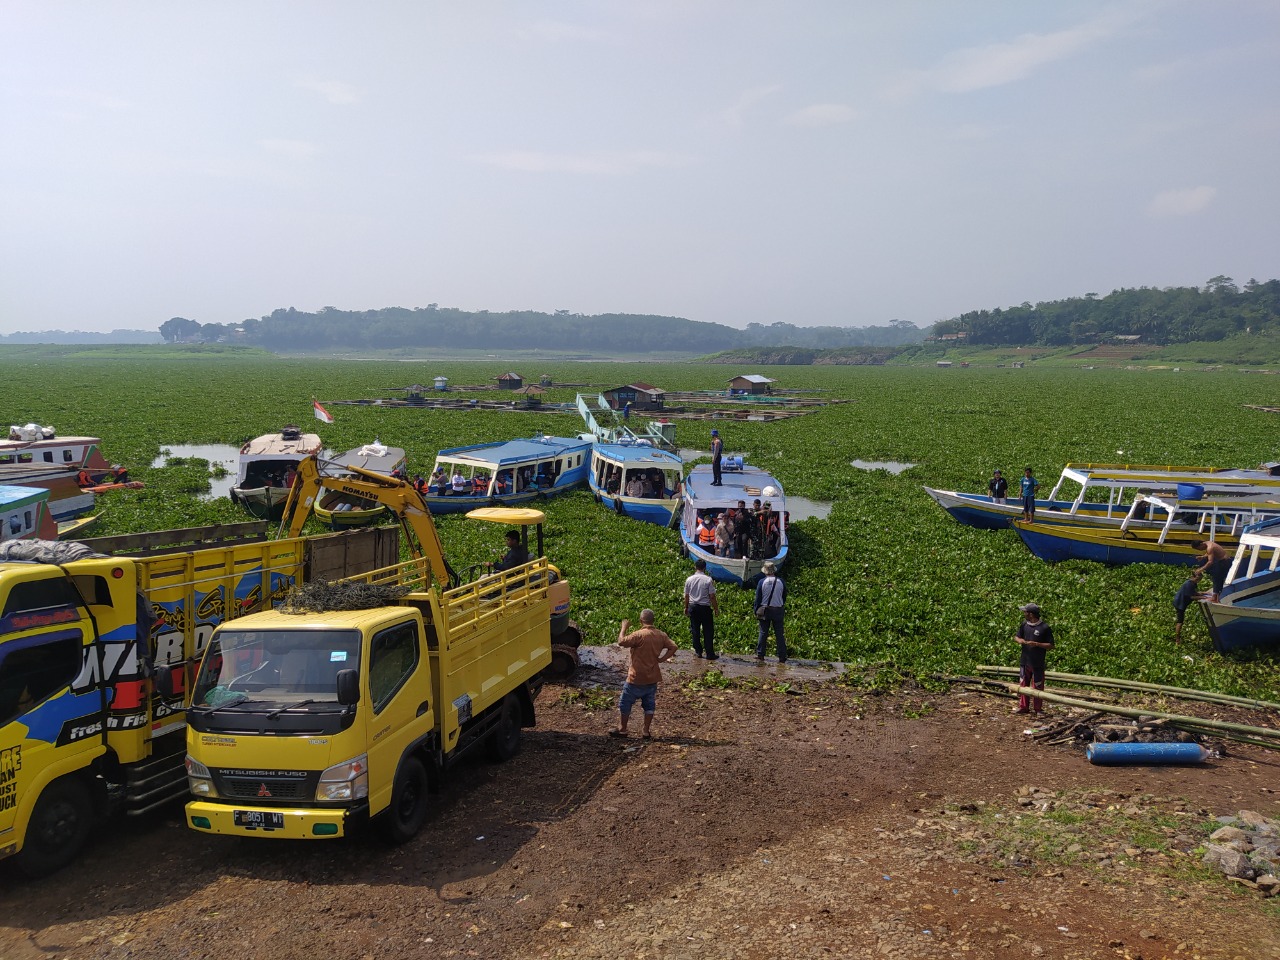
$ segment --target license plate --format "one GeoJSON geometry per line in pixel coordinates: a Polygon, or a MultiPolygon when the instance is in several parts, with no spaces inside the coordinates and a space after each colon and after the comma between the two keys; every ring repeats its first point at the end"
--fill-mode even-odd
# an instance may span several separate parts
{"type": "Polygon", "coordinates": [[[254,811],[250,810],[235,810],[232,815],[235,826],[250,829],[258,829],[269,830],[282,829],[284,825],[284,814],[279,812],[254,811]]]}

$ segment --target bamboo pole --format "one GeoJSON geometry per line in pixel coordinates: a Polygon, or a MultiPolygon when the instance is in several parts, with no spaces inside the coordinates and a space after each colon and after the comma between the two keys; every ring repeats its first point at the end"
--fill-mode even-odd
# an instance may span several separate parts
{"type": "MultiPolygon", "coordinates": [[[[1280,703],[1238,697],[1206,691],[1104,677],[1098,677],[1058,672],[1046,672],[1045,677],[1055,681],[1142,691],[1164,693],[1182,698],[1259,709],[1280,710],[1280,703]]],[[[979,672],[1003,675],[1017,675],[1020,668],[1003,666],[983,665],[977,668],[979,672]]]]}

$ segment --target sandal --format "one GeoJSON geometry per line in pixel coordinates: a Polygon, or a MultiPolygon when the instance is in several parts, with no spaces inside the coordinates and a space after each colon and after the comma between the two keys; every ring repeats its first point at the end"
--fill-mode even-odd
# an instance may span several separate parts
{"type": "Polygon", "coordinates": [[[619,729],[613,729],[608,732],[608,737],[619,738],[625,738],[629,735],[626,732],[619,729]]]}

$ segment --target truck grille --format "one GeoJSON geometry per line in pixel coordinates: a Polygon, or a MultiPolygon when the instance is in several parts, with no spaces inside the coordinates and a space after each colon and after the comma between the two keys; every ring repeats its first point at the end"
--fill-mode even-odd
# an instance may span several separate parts
{"type": "Polygon", "coordinates": [[[312,777],[287,779],[266,777],[262,778],[222,776],[218,789],[220,794],[229,799],[241,799],[259,802],[308,800],[314,798],[315,786],[312,777]]]}

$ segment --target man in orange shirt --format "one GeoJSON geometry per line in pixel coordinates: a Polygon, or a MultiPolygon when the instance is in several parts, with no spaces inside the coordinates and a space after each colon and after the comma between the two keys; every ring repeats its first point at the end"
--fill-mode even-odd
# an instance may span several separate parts
{"type": "Polygon", "coordinates": [[[661,676],[660,664],[672,658],[678,649],[666,633],[654,627],[654,612],[647,608],[640,613],[641,629],[629,633],[630,622],[627,618],[622,621],[617,644],[630,651],[630,666],[619,701],[620,722],[618,728],[610,731],[610,737],[626,737],[632,707],[638,699],[644,712],[643,736],[647,739],[651,738],[651,725],[656,709],[656,695],[661,676]]]}

